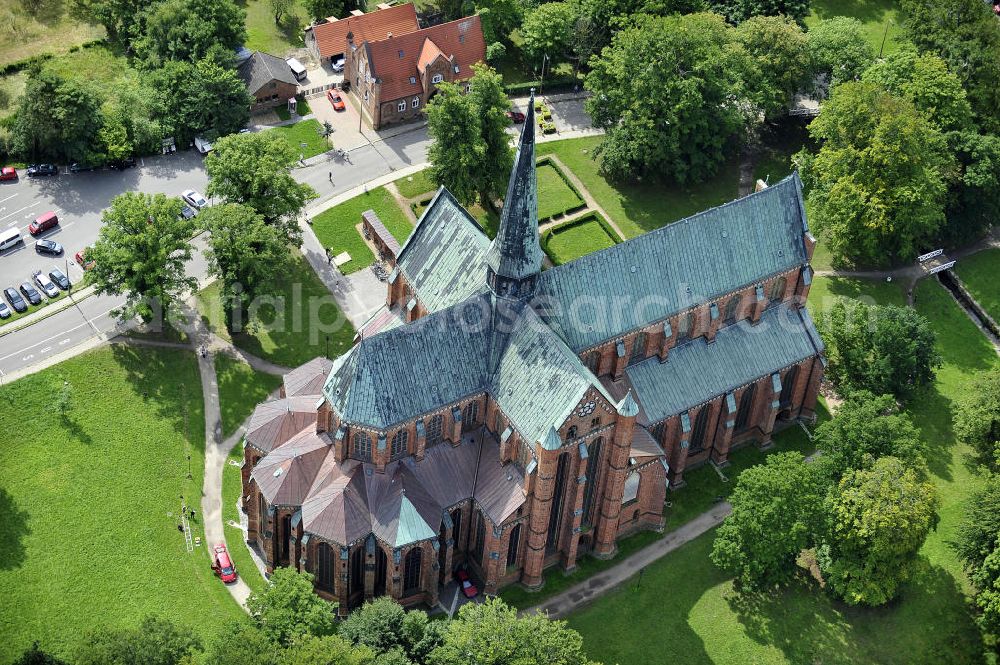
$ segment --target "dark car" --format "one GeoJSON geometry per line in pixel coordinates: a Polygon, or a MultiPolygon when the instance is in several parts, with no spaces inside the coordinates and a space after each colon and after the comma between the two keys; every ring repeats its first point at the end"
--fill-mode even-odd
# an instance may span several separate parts
{"type": "Polygon", "coordinates": [[[183,205],[181,209],[180,216],[183,220],[189,220],[193,218],[197,215],[197,211],[189,205],[183,205]]]}
{"type": "Polygon", "coordinates": [[[526,117],[524,113],[515,110],[511,110],[506,113],[507,117],[515,124],[521,124],[525,122],[526,117]]]}
{"type": "Polygon", "coordinates": [[[107,165],[113,170],[119,170],[119,171],[135,167],[136,165],[136,160],[131,157],[125,159],[112,161],[107,165]]]}
{"type": "Polygon", "coordinates": [[[57,268],[53,268],[48,274],[51,279],[57,286],[63,290],[69,290],[71,283],[67,276],[62,271],[57,268]]]}
{"type": "Polygon", "coordinates": [[[27,311],[27,305],[19,293],[12,287],[8,287],[4,289],[4,294],[7,300],[16,312],[21,313],[27,311]]]}
{"type": "Polygon", "coordinates": [[[58,175],[59,171],[57,166],[50,164],[37,164],[28,166],[26,173],[29,177],[58,175]]]}
{"type": "Polygon", "coordinates": [[[63,249],[62,245],[54,241],[48,240],[38,240],[35,244],[35,248],[38,253],[51,256],[58,256],[63,253],[63,249]]]}
{"type": "Polygon", "coordinates": [[[39,305],[42,301],[41,295],[29,281],[25,281],[20,284],[19,290],[32,305],[39,305]]]}
{"type": "Polygon", "coordinates": [[[70,172],[74,173],[94,171],[97,167],[93,165],[83,164],[75,162],[69,166],[70,172]]]}

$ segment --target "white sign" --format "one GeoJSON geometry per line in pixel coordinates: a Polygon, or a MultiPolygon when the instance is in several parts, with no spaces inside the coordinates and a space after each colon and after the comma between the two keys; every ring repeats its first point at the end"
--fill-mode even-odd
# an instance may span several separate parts
{"type": "Polygon", "coordinates": [[[954,266],[956,262],[951,260],[950,262],[937,266],[929,270],[929,274],[933,274],[947,270],[954,266]]]}
{"type": "Polygon", "coordinates": [[[922,263],[927,260],[938,256],[943,253],[943,249],[938,249],[928,253],[918,256],[918,262],[922,263]]]}

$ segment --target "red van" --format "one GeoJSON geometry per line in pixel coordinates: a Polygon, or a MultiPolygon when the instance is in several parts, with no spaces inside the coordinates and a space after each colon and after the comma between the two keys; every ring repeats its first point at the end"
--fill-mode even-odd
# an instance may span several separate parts
{"type": "Polygon", "coordinates": [[[48,230],[56,226],[59,221],[56,213],[51,211],[43,214],[38,217],[27,227],[30,234],[35,235],[48,230]]]}

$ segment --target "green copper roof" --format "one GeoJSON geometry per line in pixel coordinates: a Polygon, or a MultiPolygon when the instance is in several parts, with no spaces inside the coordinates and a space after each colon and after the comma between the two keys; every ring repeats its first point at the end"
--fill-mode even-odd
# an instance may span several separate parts
{"type": "Polygon", "coordinates": [[[497,235],[490,245],[486,259],[489,266],[496,274],[513,279],[520,280],[540,272],[542,263],[542,252],[540,247],[537,212],[537,188],[535,168],[534,134],[535,130],[534,111],[534,95],[532,94],[509,181],[497,235]]]}
{"type": "Polygon", "coordinates": [[[542,439],[543,448],[547,450],[558,450],[562,445],[562,441],[555,427],[551,426],[548,431],[543,441],[542,439]]]}
{"type": "Polygon", "coordinates": [[[639,407],[632,395],[631,389],[629,390],[617,407],[619,414],[625,417],[634,417],[638,415],[639,411],[639,407]]]}
{"type": "Polygon", "coordinates": [[[540,299],[551,299],[541,314],[574,351],[578,352],[642,326],[650,324],[693,305],[702,303],[775,274],[807,263],[804,238],[807,229],[799,177],[795,173],[769,188],[541,273],[537,293],[540,299]],[[609,306],[596,317],[573,316],[579,303],[596,300],[609,306]]]}
{"type": "Polygon", "coordinates": [[[415,542],[436,537],[438,532],[429,525],[420,515],[416,508],[404,494],[401,499],[398,521],[396,528],[394,547],[400,547],[415,542]]]}
{"type": "Polygon", "coordinates": [[[821,353],[823,345],[806,310],[781,305],[767,309],[756,326],[744,321],[721,329],[711,344],[700,337],[671,350],[665,363],[654,357],[627,368],[626,373],[638,396],[649,422],[655,423],[804,359],[821,353]]]}
{"type": "Polygon", "coordinates": [[[421,303],[431,312],[446,308],[467,298],[480,289],[484,289],[486,275],[485,258],[489,245],[489,240],[477,223],[443,186],[424,212],[399,254],[397,265],[416,292],[421,303]]]}

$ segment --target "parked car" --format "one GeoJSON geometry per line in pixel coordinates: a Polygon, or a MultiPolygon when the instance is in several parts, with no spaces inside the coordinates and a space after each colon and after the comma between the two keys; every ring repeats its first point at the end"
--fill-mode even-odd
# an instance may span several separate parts
{"type": "Polygon", "coordinates": [[[12,317],[12,312],[10,308],[7,304],[0,301],[0,319],[6,319],[12,317]]]}
{"type": "Polygon", "coordinates": [[[85,249],[80,250],[74,255],[74,259],[78,265],[80,265],[83,270],[89,270],[95,266],[95,262],[86,258],[86,252],[88,248],[83,248],[85,249]]]}
{"type": "Polygon", "coordinates": [[[228,552],[224,544],[218,544],[213,547],[212,569],[215,574],[219,576],[224,583],[236,582],[238,576],[235,566],[230,559],[228,552]]]}
{"type": "Polygon", "coordinates": [[[55,212],[49,211],[40,215],[32,222],[28,225],[27,229],[31,235],[35,235],[53,228],[58,224],[59,220],[57,215],[55,212]]]}
{"type": "Polygon", "coordinates": [[[19,290],[32,306],[41,304],[42,300],[41,296],[37,290],[32,285],[30,281],[25,281],[20,284],[19,290]]]}
{"type": "Polygon", "coordinates": [[[4,290],[4,295],[11,306],[16,312],[21,313],[27,311],[27,305],[17,290],[12,287],[6,287],[4,290]]]}
{"type": "Polygon", "coordinates": [[[71,283],[67,276],[62,271],[57,268],[53,268],[48,274],[52,281],[62,290],[69,290],[71,283]]]}
{"type": "Polygon", "coordinates": [[[122,171],[126,169],[135,167],[137,163],[134,157],[130,157],[125,159],[110,161],[108,165],[112,170],[122,171]]]}
{"type": "Polygon", "coordinates": [[[69,167],[70,172],[74,173],[94,171],[97,167],[93,165],[85,164],[74,162],[69,167]]]}
{"type": "Polygon", "coordinates": [[[59,171],[57,166],[50,164],[37,164],[28,166],[26,173],[29,177],[44,176],[50,176],[57,175],[59,171]]]}
{"type": "Polygon", "coordinates": [[[197,210],[188,205],[183,205],[181,209],[180,215],[181,219],[185,220],[189,220],[197,215],[197,210]]]}
{"type": "Polygon", "coordinates": [[[213,148],[212,143],[203,137],[195,137],[194,142],[195,147],[202,155],[206,155],[211,152],[213,148]]]}
{"type": "Polygon", "coordinates": [[[331,67],[332,71],[336,73],[340,73],[344,71],[345,65],[345,59],[343,56],[339,56],[331,62],[331,67]]]}
{"type": "Polygon", "coordinates": [[[198,210],[208,205],[207,201],[198,191],[189,189],[182,192],[181,197],[187,204],[198,210]]]}
{"type": "Polygon", "coordinates": [[[40,271],[36,271],[33,275],[35,282],[42,291],[50,298],[57,298],[61,292],[48,276],[40,271]]]}
{"type": "Polygon", "coordinates": [[[461,588],[464,594],[468,598],[473,598],[478,594],[478,590],[472,582],[466,569],[460,567],[455,573],[455,577],[461,588]]]}
{"type": "Polygon", "coordinates": [[[62,245],[54,241],[48,240],[38,240],[35,244],[36,253],[51,256],[59,256],[64,252],[62,245]]]}
{"type": "Polygon", "coordinates": [[[521,124],[525,122],[526,117],[524,113],[515,110],[511,110],[506,113],[507,117],[515,124],[521,124]]]}
{"type": "Polygon", "coordinates": [[[17,180],[18,176],[16,169],[14,167],[7,166],[0,168],[0,181],[17,180]]]}
{"type": "Polygon", "coordinates": [[[337,111],[346,111],[346,106],[339,93],[335,90],[332,89],[327,91],[327,96],[333,107],[337,111]]]}
{"type": "Polygon", "coordinates": [[[346,93],[350,92],[351,85],[350,81],[346,78],[337,85],[338,89],[346,93]]]}

